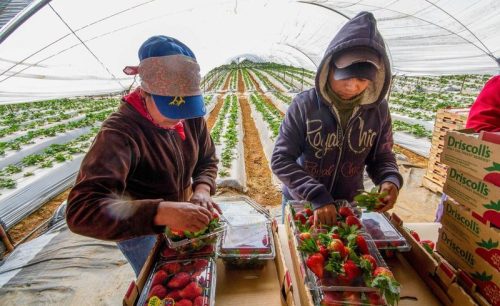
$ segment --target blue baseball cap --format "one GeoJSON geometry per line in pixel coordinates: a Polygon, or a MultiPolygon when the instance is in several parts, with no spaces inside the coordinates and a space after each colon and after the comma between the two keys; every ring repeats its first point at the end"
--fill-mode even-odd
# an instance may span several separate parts
{"type": "Polygon", "coordinates": [[[193,52],[183,43],[173,38],[161,35],[151,37],[144,42],[139,49],[138,54],[140,61],[137,71],[141,78],[141,86],[143,90],[151,94],[156,106],[162,115],[171,119],[187,119],[201,117],[206,114],[206,109],[200,86],[200,69],[193,52]]]}

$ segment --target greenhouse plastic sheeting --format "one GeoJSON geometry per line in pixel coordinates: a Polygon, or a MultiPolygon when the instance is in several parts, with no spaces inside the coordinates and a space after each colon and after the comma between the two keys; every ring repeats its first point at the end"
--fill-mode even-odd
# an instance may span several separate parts
{"type": "Polygon", "coordinates": [[[0,30],[0,39],[5,39],[0,46],[0,103],[9,103],[125,91],[133,83],[133,79],[123,74],[122,69],[127,65],[138,64],[137,51],[141,43],[151,35],[164,34],[178,38],[192,48],[197,56],[203,75],[213,68],[232,60],[241,61],[247,58],[256,61],[272,61],[315,70],[330,40],[347,20],[364,10],[373,12],[378,21],[379,28],[385,38],[394,74],[459,74],[463,73],[496,74],[499,70],[497,61],[500,56],[500,2],[496,0],[431,0],[403,0],[387,2],[383,0],[318,1],[260,0],[203,1],[199,0],[173,1],[140,0],[74,1],[53,0],[29,18],[7,37],[9,26],[15,27],[20,23],[10,22],[0,30]]]}
{"type": "Polygon", "coordinates": [[[53,229],[41,236],[18,247],[4,261],[0,268],[0,305],[120,305],[130,283],[135,277],[133,270],[117,247],[115,243],[97,240],[71,233],[63,219],[53,229]]]}
{"type": "Polygon", "coordinates": [[[393,132],[394,143],[395,143],[420,155],[425,157],[429,157],[431,145],[431,141],[426,138],[419,138],[403,132],[393,132]]]}

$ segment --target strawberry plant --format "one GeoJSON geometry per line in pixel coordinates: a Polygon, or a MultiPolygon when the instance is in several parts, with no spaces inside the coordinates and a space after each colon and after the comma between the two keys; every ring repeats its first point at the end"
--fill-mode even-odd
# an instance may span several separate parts
{"type": "Polygon", "coordinates": [[[379,209],[385,205],[382,201],[382,200],[386,195],[387,197],[387,193],[379,193],[377,187],[373,187],[370,191],[366,191],[362,190],[359,194],[354,197],[354,200],[358,206],[362,207],[368,211],[368,212],[379,209]]]}

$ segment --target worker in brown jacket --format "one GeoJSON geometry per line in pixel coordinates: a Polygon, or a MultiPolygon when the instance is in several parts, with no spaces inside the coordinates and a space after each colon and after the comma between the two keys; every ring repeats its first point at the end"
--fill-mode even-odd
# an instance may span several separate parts
{"type": "Polygon", "coordinates": [[[176,230],[198,231],[207,225],[218,207],[211,198],[215,191],[215,182],[218,160],[215,154],[215,148],[203,116],[206,111],[200,88],[199,66],[192,51],[178,40],[164,36],[153,36],[143,43],[139,50],[140,65],[125,67],[124,72],[130,75],[139,74],[142,85],[124,98],[118,111],[105,120],[92,145],[82,163],[75,185],[69,194],[66,215],[68,226],[75,233],[100,239],[116,241],[137,275],[140,271],[156,240],[157,234],[163,233],[166,226],[176,230]]]}

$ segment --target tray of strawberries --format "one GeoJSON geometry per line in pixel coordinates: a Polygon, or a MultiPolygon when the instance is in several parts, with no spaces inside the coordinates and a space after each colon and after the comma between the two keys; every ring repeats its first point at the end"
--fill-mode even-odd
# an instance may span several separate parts
{"type": "Polygon", "coordinates": [[[215,304],[216,266],[215,260],[209,257],[204,258],[190,259],[186,260],[158,261],[152,270],[145,284],[137,305],[165,305],[188,306],[209,306],[215,304]]]}
{"type": "Polygon", "coordinates": [[[338,299],[345,303],[351,299],[359,300],[361,306],[363,303],[377,300],[377,305],[394,305],[399,299],[399,285],[385,263],[376,246],[369,235],[365,231],[360,220],[356,215],[356,211],[346,200],[335,203],[337,207],[337,224],[330,226],[322,225],[314,227],[312,209],[309,203],[302,201],[290,201],[288,206],[290,210],[289,217],[293,219],[290,223],[301,255],[302,261],[307,268],[306,277],[313,294],[318,301],[338,299]],[[355,292],[346,297],[346,292],[355,292]],[[306,221],[302,216],[307,217],[306,221]]]}
{"type": "Polygon", "coordinates": [[[207,227],[197,232],[181,231],[174,230],[167,227],[165,230],[165,235],[168,248],[172,249],[181,254],[197,251],[208,245],[215,244],[219,235],[224,232],[227,226],[227,220],[222,215],[214,214],[212,219],[209,223],[207,227]]]}

